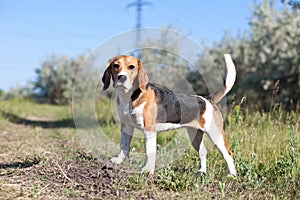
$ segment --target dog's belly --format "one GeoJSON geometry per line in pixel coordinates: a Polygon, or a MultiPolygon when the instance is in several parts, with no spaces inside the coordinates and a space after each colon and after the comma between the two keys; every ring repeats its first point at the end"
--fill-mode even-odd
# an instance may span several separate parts
{"type": "Polygon", "coordinates": [[[166,131],[174,129],[182,128],[187,127],[203,130],[203,128],[199,126],[199,122],[198,122],[195,120],[192,121],[188,123],[183,124],[167,123],[157,123],[156,126],[156,130],[157,132],[166,131]]]}
{"type": "MultiPolygon", "coordinates": [[[[183,124],[171,123],[157,123],[155,124],[155,128],[156,132],[160,132],[165,131],[182,128],[187,127],[189,127],[197,129],[202,129],[202,127],[200,127],[198,122],[195,120],[188,123],[183,124]]],[[[123,121],[124,121],[131,126],[140,130],[144,131],[143,117],[142,119],[141,115],[138,115],[132,114],[134,115],[127,115],[122,117],[123,121]]]]}
{"type": "Polygon", "coordinates": [[[156,128],[156,132],[166,131],[168,130],[177,129],[182,127],[184,126],[180,124],[166,123],[157,123],[155,127],[156,128]]]}
{"type": "MultiPolygon", "coordinates": [[[[155,131],[157,132],[161,132],[176,129],[187,127],[189,127],[197,129],[202,129],[202,128],[196,125],[193,124],[195,123],[181,124],[165,123],[157,123],[155,126],[155,131]]],[[[143,124],[139,124],[135,123],[132,121],[130,121],[129,124],[133,127],[138,129],[144,131],[144,128],[143,124]]]]}

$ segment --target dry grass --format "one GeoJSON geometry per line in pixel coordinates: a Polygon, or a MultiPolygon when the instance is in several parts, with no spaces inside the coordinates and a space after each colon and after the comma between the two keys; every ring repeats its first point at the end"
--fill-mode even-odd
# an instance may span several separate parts
{"type": "MultiPolygon", "coordinates": [[[[154,176],[150,177],[138,174],[130,174],[122,171],[122,166],[118,167],[112,165],[106,160],[97,160],[85,150],[76,134],[71,114],[70,107],[65,107],[45,105],[38,105],[27,101],[15,100],[0,103],[0,197],[4,199],[28,198],[53,199],[72,199],[76,198],[89,199],[116,199],[141,199],[181,199],[185,198],[194,199],[233,199],[300,199],[300,164],[299,155],[300,151],[299,120],[299,113],[276,111],[272,113],[249,113],[237,106],[229,113],[226,123],[226,131],[231,150],[233,151],[239,176],[234,179],[227,178],[225,164],[219,153],[215,149],[211,149],[208,156],[208,173],[205,177],[195,174],[199,160],[195,152],[191,148],[170,166],[157,170],[154,176]]],[[[106,125],[107,130],[114,126],[111,122],[106,125]]],[[[164,136],[159,140],[162,144],[166,142],[164,136]]],[[[114,138],[118,139],[117,132],[113,132],[114,138]]],[[[142,148],[142,145],[134,144],[137,148],[142,148]]],[[[110,129],[115,130],[115,126],[110,129]]]]}

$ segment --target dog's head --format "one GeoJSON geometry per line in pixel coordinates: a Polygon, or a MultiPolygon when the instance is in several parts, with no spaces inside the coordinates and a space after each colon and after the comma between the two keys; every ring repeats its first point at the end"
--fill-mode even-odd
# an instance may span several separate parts
{"type": "Polygon", "coordinates": [[[142,91],[146,91],[146,86],[148,82],[148,77],[144,69],[140,60],[132,56],[119,55],[110,59],[107,68],[104,73],[102,79],[103,85],[104,83],[103,90],[105,90],[109,87],[111,78],[113,81],[113,87],[116,88],[122,89],[126,91],[128,91],[134,87],[136,86],[140,88],[142,91]]]}

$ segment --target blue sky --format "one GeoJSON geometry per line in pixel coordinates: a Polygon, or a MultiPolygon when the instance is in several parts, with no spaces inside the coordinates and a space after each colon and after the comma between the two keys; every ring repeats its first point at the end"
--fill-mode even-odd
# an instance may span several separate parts
{"type": "MultiPolygon", "coordinates": [[[[81,0],[53,0],[49,1],[31,0],[0,0],[0,88],[6,91],[11,87],[18,85],[23,85],[29,80],[35,80],[35,69],[39,68],[44,60],[48,57],[54,54],[65,55],[73,57],[81,53],[86,53],[108,38],[121,32],[131,30],[135,28],[136,18],[135,8],[126,9],[126,5],[131,3],[136,0],[89,0],[85,1],[81,0]]],[[[231,0],[227,1],[221,0],[209,1],[175,0],[146,0],[152,2],[153,6],[147,6],[143,8],[143,16],[142,21],[143,27],[159,27],[173,25],[180,31],[189,35],[195,40],[208,45],[215,41],[220,40],[223,35],[225,30],[230,32],[234,35],[242,32],[248,28],[248,23],[251,16],[253,5],[253,0],[231,0]]]]}

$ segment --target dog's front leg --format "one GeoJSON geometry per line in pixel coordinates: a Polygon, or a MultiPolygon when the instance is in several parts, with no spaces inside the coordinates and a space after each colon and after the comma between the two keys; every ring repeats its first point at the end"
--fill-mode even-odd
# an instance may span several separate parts
{"type": "Polygon", "coordinates": [[[142,173],[145,172],[149,172],[150,174],[154,174],[155,169],[156,155],[156,138],[157,134],[156,132],[148,131],[144,131],[144,137],[146,153],[146,158],[145,165],[142,169],[142,173]]]}
{"type": "Polygon", "coordinates": [[[116,164],[121,164],[128,156],[130,148],[131,140],[132,140],[133,132],[134,128],[128,125],[125,125],[127,126],[121,128],[121,134],[120,149],[121,149],[119,154],[118,155],[118,156],[111,158],[111,162],[115,163],[116,164]]]}

